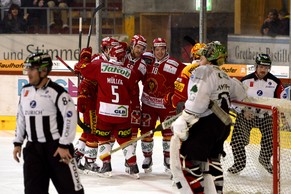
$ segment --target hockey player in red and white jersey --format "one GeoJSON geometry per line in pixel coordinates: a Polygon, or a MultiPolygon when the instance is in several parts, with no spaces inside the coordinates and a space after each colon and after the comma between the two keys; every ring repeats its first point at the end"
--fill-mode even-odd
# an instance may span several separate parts
{"type": "Polygon", "coordinates": [[[100,44],[101,52],[102,53],[97,53],[92,56],[92,61],[99,59],[102,59],[106,61],[109,61],[110,57],[109,56],[109,52],[111,48],[120,44],[121,43],[117,40],[113,38],[108,36],[108,37],[103,38],[101,41],[101,46],[100,44]]]}
{"type": "MultiPolygon", "coordinates": [[[[99,168],[95,162],[97,157],[98,149],[98,143],[97,138],[95,134],[96,130],[96,112],[97,90],[97,83],[96,81],[84,78],[81,82],[78,88],[77,110],[81,113],[83,113],[84,123],[88,128],[84,130],[76,144],[75,158],[77,159],[78,163],[78,167],[80,170],[84,170],[85,173],[89,173],[90,171],[97,172],[99,168]]],[[[119,41],[111,37],[106,37],[102,39],[100,47],[101,49],[101,53],[94,54],[91,59],[91,61],[97,60],[102,60],[109,61],[109,53],[110,49],[114,46],[119,45],[119,41]]]]}
{"type": "MultiPolygon", "coordinates": [[[[133,89],[136,83],[134,82],[137,80],[133,71],[127,68],[121,66],[123,62],[126,52],[121,44],[110,49],[109,54],[110,58],[109,62],[102,60],[98,60],[90,61],[92,49],[88,48],[83,49],[81,53],[81,61],[75,66],[75,70],[79,72],[87,79],[96,81],[98,85],[97,104],[97,122],[96,133],[100,149],[99,150],[100,155],[110,152],[111,148],[109,141],[113,133],[118,143],[121,144],[130,140],[131,140],[131,124],[130,120],[131,118],[129,114],[131,111],[131,96],[135,95],[133,89]]],[[[136,157],[134,153],[134,145],[130,145],[123,149],[126,162],[125,161],[126,172],[138,178],[139,170],[136,161],[136,157]]],[[[101,169],[97,172],[101,176],[111,176],[111,155],[102,160],[103,164],[101,169]]]]}
{"type": "MultiPolygon", "coordinates": [[[[157,38],[153,40],[153,46],[152,50],[155,57],[155,61],[147,67],[147,74],[146,78],[143,83],[143,91],[141,100],[142,102],[142,112],[141,135],[155,128],[156,123],[158,119],[162,122],[176,114],[176,110],[171,106],[165,107],[163,98],[166,94],[174,92],[174,83],[176,79],[182,70],[185,66],[184,64],[170,56],[167,51],[167,45],[165,39],[161,38],[157,38]]],[[[151,172],[152,161],[153,147],[154,146],[153,135],[143,138],[141,143],[142,151],[145,158],[143,162],[142,167],[146,172],[151,172]]],[[[162,131],[163,141],[163,146],[164,164],[166,172],[169,172],[169,164],[170,152],[169,154],[171,136],[173,135],[171,129],[166,129],[162,131]]]]}
{"type": "MultiPolygon", "coordinates": [[[[126,56],[123,66],[128,68],[135,72],[137,76],[136,85],[134,89],[136,95],[131,97],[132,101],[131,118],[132,139],[137,138],[138,130],[140,128],[141,118],[141,113],[140,92],[138,83],[144,79],[146,75],[147,68],[145,62],[142,58],[142,54],[146,51],[147,46],[147,42],[145,38],[141,35],[134,35],[131,40],[130,45],[130,51],[126,56]]],[[[136,147],[137,141],[134,144],[136,149],[136,147]]]]}
{"type": "MultiPolygon", "coordinates": [[[[187,99],[187,92],[188,82],[192,72],[195,69],[200,65],[205,65],[205,64],[207,60],[200,60],[202,50],[206,45],[203,43],[197,43],[192,47],[191,52],[191,58],[193,59],[191,64],[187,65],[182,71],[174,83],[175,87],[174,93],[168,93],[164,98],[164,99],[165,106],[172,106],[177,109],[178,102],[185,102],[187,99]]],[[[178,108],[182,108],[183,107],[178,107],[178,108]]]]}

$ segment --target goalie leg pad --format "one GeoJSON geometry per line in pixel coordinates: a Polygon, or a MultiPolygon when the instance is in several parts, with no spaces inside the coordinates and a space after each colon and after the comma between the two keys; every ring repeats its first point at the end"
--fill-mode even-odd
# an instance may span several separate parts
{"type": "Polygon", "coordinates": [[[169,140],[166,138],[164,138],[162,144],[163,142],[163,147],[164,161],[165,171],[168,172],[170,171],[170,140],[169,140]]]}
{"type": "Polygon", "coordinates": [[[223,192],[223,183],[224,185],[223,171],[220,160],[218,159],[213,159],[209,161],[209,174],[212,175],[216,190],[218,194],[222,194],[223,192]]]}
{"type": "Polygon", "coordinates": [[[180,140],[178,136],[174,135],[171,140],[171,144],[170,149],[171,147],[170,156],[170,163],[171,171],[173,175],[173,180],[178,188],[180,193],[195,193],[202,194],[204,193],[204,189],[201,183],[204,180],[203,175],[201,171],[201,163],[199,162],[194,162],[186,161],[186,158],[181,155],[179,151],[180,147],[180,140]]]}
{"type": "Polygon", "coordinates": [[[201,170],[201,168],[202,162],[198,161],[185,161],[184,157],[182,162],[184,163],[183,166],[183,173],[185,177],[188,182],[193,193],[203,194],[204,192],[204,188],[203,184],[204,180],[203,174],[201,170]]]}

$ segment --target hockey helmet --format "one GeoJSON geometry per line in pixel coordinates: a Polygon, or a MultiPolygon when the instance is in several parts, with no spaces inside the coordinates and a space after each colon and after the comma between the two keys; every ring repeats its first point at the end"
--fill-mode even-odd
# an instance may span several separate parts
{"type": "Polygon", "coordinates": [[[38,67],[38,71],[40,71],[45,67],[47,68],[47,72],[48,74],[51,70],[53,65],[51,57],[46,53],[41,52],[37,52],[29,55],[24,62],[24,69],[23,73],[26,74],[27,74],[27,70],[30,69],[37,67],[38,67]]]}
{"type": "Polygon", "coordinates": [[[114,46],[119,45],[119,41],[111,37],[106,37],[102,39],[101,42],[101,49],[103,52],[107,49],[105,48],[109,48],[109,49],[114,46]]]}
{"type": "Polygon", "coordinates": [[[260,65],[269,66],[271,67],[271,63],[272,63],[269,55],[267,54],[259,54],[256,56],[255,63],[256,61],[256,65],[260,65]]]}
{"type": "Polygon", "coordinates": [[[214,41],[209,43],[208,43],[205,48],[205,51],[202,52],[206,53],[204,55],[209,62],[211,62],[216,65],[222,65],[224,63],[227,56],[227,52],[225,46],[224,46],[218,41],[214,41]]]}
{"type": "Polygon", "coordinates": [[[109,55],[110,59],[118,62],[123,61],[125,57],[126,53],[126,51],[123,45],[118,45],[113,47],[112,47],[109,52],[109,55]]]}
{"type": "Polygon", "coordinates": [[[166,40],[163,38],[157,38],[153,40],[153,48],[158,47],[166,47],[167,45],[166,40]]]}
{"type": "Polygon", "coordinates": [[[130,45],[133,47],[137,46],[135,45],[140,45],[144,47],[145,50],[147,46],[147,42],[145,38],[141,35],[134,35],[131,40],[130,45]]]}
{"type": "Polygon", "coordinates": [[[145,62],[147,65],[152,64],[155,59],[155,58],[152,52],[146,51],[148,52],[144,52],[142,55],[142,58],[145,62]]]}
{"type": "Polygon", "coordinates": [[[199,50],[206,47],[206,44],[202,43],[197,43],[192,47],[191,52],[191,57],[194,59],[199,59],[202,53],[197,51],[199,51],[199,50]]]}

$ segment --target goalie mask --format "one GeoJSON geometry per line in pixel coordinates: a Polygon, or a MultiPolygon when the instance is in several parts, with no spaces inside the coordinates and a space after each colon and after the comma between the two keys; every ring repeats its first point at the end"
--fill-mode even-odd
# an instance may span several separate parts
{"type": "Polygon", "coordinates": [[[51,71],[53,63],[51,57],[46,53],[39,52],[41,53],[36,52],[29,55],[26,59],[24,63],[24,67],[23,74],[26,75],[28,70],[38,68],[39,73],[40,72],[44,69],[42,68],[47,68],[47,73],[49,73],[51,71]]]}
{"type": "Polygon", "coordinates": [[[227,52],[225,47],[218,41],[214,41],[208,44],[207,45],[204,52],[205,53],[204,55],[208,61],[215,65],[217,65],[219,66],[225,63],[225,59],[227,58],[227,52]]]}

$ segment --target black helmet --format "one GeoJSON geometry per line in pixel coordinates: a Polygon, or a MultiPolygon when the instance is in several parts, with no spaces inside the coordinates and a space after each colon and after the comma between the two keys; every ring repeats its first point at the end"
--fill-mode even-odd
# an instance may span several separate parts
{"type": "Polygon", "coordinates": [[[268,54],[258,54],[256,57],[255,61],[257,65],[263,65],[272,67],[271,66],[271,60],[268,54]]]}
{"type": "Polygon", "coordinates": [[[49,73],[51,71],[53,63],[51,57],[47,53],[37,52],[29,55],[26,59],[24,63],[24,67],[26,68],[38,66],[40,69],[44,67],[47,67],[47,73],[49,73]]]}

